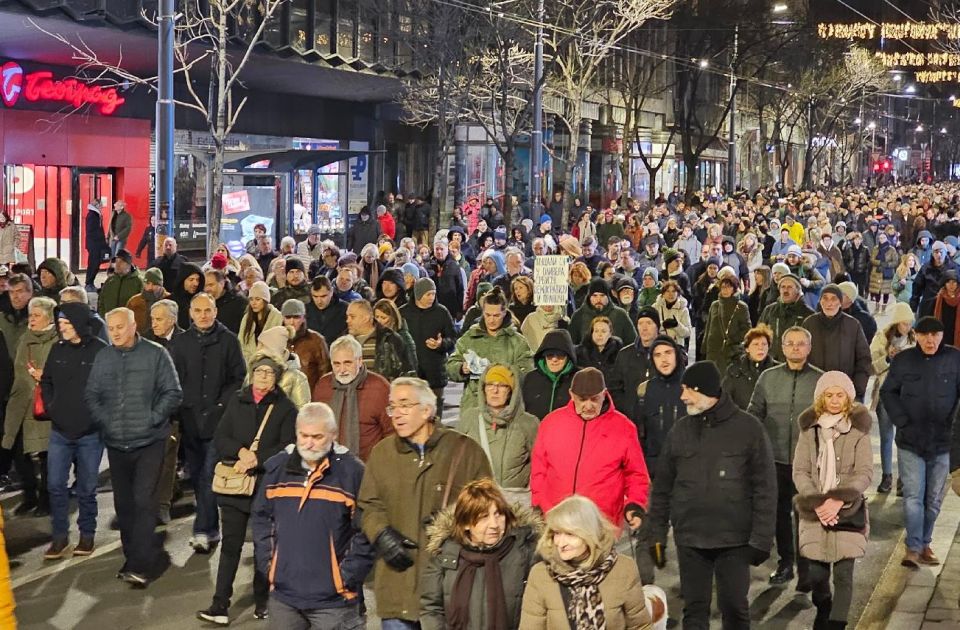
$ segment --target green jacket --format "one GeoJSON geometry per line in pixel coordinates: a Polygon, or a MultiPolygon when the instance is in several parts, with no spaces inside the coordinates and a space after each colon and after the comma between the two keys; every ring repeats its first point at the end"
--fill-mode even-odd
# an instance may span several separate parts
{"type": "Polygon", "coordinates": [[[115,273],[109,276],[102,286],[98,302],[98,311],[101,316],[105,316],[107,312],[118,307],[125,307],[130,298],[142,292],[143,288],[143,282],[138,272],[133,268],[128,274],[122,275],[115,273]]]}
{"type": "Polygon", "coordinates": [[[482,320],[470,327],[456,343],[454,351],[448,358],[446,364],[447,375],[452,381],[465,383],[464,390],[460,405],[461,411],[477,406],[479,377],[489,364],[499,363],[509,366],[515,374],[522,375],[533,369],[533,354],[526,339],[512,324],[503,326],[493,335],[488,334],[482,320]],[[480,369],[468,375],[464,375],[461,370],[467,358],[475,355],[479,357],[480,369]]]}
{"type": "Polygon", "coordinates": [[[310,290],[310,284],[305,281],[301,285],[297,286],[288,285],[277,290],[273,295],[270,303],[278,309],[282,309],[283,303],[290,299],[296,299],[301,301],[305,304],[310,303],[311,299],[310,290]]]}
{"type": "Polygon", "coordinates": [[[362,531],[373,544],[388,525],[416,543],[418,548],[410,551],[415,565],[402,572],[395,571],[380,558],[376,560],[374,588],[378,615],[382,618],[396,618],[412,621],[419,620],[419,600],[418,587],[421,574],[429,559],[426,526],[446,504],[442,505],[444,493],[448,494],[448,505],[453,504],[463,486],[471,481],[492,476],[488,459],[478,444],[466,436],[438,424],[426,443],[423,455],[419,454],[410,443],[394,434],[385,438],[374,447],[367,462],[359,494],[358,504],[362,512],[362,531]],[[454,471],[449,491],[445,491],[452,466],[454,471]],[[452,461],[461,452],[459,463],[452,461]]]}
{"type": "Polygon", "coordinates": [[[569,329],[572,340],[575,345],[581,343],[584,338],[590,336],[591,323],[594,318],[602,315],[609,318],[613,326],[613,336],[618,336],[626,347],[636,341],[637,333],[636,328],[624,309],[614,305],[611,298],[603,309],[597,310],[592,307],[587,298],[581,307],[574,312],[569,325],[569,329]]]}
{"type": "Polygon", "coordinates": [[[721,374],[725,373],[728,366],[742,352],[742,342],[746,333],[751,327],[748,306],[741,301],[736,294],[728,298],[719,297],[710,306],[704,330],[703,342],[706,359],[710,360],[715,362],[721,374]]]}
{"type": "Polygon", "coordinates": [[[518,379],[514,377],[518,384],[512,390],[510,398],[505,409],[495,416],[487,406],[484,387],[486,380],[486,371],[480,379],[478,389],[479,405],[464,410],[461,414],[457,429],[482,445],[480,435],[480,420],[482,420],[489,445],[490,455],[495,481],[503,488],[528,488],[533,448],[540,420],[524,410],[523,398],[518,379]]]}
{"type": "Polygon", "coordinates": [[[51,426],[51,422],[47,420],[36,420],[33,415],[34,392],[37,384],[26,368],[28,361],[42,371],[51,348],[59,340],[56,325],[47,330],[36,332],[26,329],[19,341],[14,362],[14,380],[6,408],[2,445],[6,449],[12,448],[17,434],[22,428],[23,434],[23,452],[28,453],[47,452],[51,426]]]}
{"type": "Polygon", "coordinates": [[[806,305],[801,296],[797,301],[791,304],[787,304],[779,300],[766,306],[759,317],[759,323],[767,324],[773,331],[773,341],[770,348],[770,354],[777,362],[784,362],[784,356],[781,342],[783,333],[790,327],[801,326],[803,321],[814,312],[806,305]]]}
{"type": "Polygon", "coordinates": [[[757,381],[747,411],[761,421],[771,442],[775,463],[792,465],[799,434],[798,416],[812,404],[817,382],[823,374],[821,370],[807,363],[801,371],[791,370],[788,365],[782,364],[764,371],[757,381]]]}

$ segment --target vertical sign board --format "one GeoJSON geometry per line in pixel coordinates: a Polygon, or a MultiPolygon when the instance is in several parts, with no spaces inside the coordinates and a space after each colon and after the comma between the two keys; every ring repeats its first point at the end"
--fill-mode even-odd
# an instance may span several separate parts
{"type": "MultiPolygon", "coordinates": [[[[359,214],[360,209],[368,202],[369,155],[361,155],[349,160],[348,209],[349,214],[354,215],[359,214]]],[[[369,142],[351,141],[348,149],[365,151],[369,149],[369,142]]],[[[371,216],[376,220],[376,213],[371,210],[371,216]]]]}
{"type": "Polygon", "coordinates": [[[564,255],[547,255],[545,256],[537,256],[534,269],[534,304],[538,306],[546,305],[563,306],[567,304],[568,296],[568,288],[569,266],[568,257],[564,255]]]}

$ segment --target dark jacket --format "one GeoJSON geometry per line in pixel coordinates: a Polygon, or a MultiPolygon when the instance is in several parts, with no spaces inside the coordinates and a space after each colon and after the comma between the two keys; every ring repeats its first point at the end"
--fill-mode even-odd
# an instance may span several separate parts
{"type": "Polygon", "coordinates": [[[808,362],[824,371],[838,370],[845,373],[854,383],[858,400],[863,400],[868,380],[873,371],[869,346],[861,326],[854,318],[841,312],[833,318],[829,318],[821,312],[808,317],[802,325],[812,334],[812,347],[808,362]]]}
{"type": "Polygon", "coordinates": [[[633,408],[632,419],[637,426],[645,458],[647,458],[649,472],[653,478],[657,472],[651,460],[659,457],[665,440],[678,418],[686,414],[686,407],[680,400],[681,388],[680,384],[685,368],[686,360],[681,350],[677,348],[677,366],[671,375],[663,375],[652,365],[652,376],[637,387],[635,404],[633,408]]]}
{"type": "Polygon", "coordinates": [[[105,444],[109,447],[125,451],[131,451],[170,437],[169,418],[179,406],[183,396],[176,370],[168,353],[161,346],[138,337],[131,348],[106,347],[98,353],[89,377],[84,397],[93,417],[100,425],[105,444]]]}
{"type": "MultiPolygon", "coordinates": [[[[273,408],[260,437],[256,452],[258,466],[252,473],[261,476],[256,480],[259,489],[266,462],[290,444],[296,441],[296,426],[297,409],[278,386],[262,398],[259,402],[255,402],[252,392],[252,386],[248,385],[231,395],[215,432],[214,441],[218,461],[230,464],[237,462],[240,448],[250,448],[268,409],[272,404],[273,408]]],[[[229,505],[249,514],[253,498],[241,495],[217,495],[218,504],[229,505]]]]}
{"type": "MultiPolygon", "coordinates": [[[[899,447],[922,457],[931,457],[951,452],[951,445],[957,438],[950,437],[960,401],[960,351],[944,342],[934,355],[927,355],[918,347],[909,348],[898,353],[892,360],[880,393],[882,403],[891,421],[897,428],[896,442],[899,447]]],[[[951,463],[951,469],[956,468],[957,460],[951,463]]]]}
{"type": "Polygon", "coordinates": [[[699,416],[686,416],[677,421],[667,437],[659,458],[649,517],[654,541],[665,543],[668,526],[672,523],[674,540],[678,546],[712,549],[748,545],[762,551],[770,551],[774,535],[777,493],[776,474],[770,443],[762,426],[757,419],[736,407],[729,395],[724,392],[715,406],[699,416]]]}
{"type": "Polygon", "coordinates": [[[770,440],[775,462],[791,466],[799,434],[798,417],[810,404],[814,397],[817,382],[824,372],[806,362],[802,370],[793,370],[786,364],[780,364],[763,372],[757,381],[747,411],[762,423],[770,440]]]}
{"type": "Polygon", "coordinates": [[[618,354],[623,347],[623,343],[621,339],[615,336],[611,336],[603,350],[599,351],[591,336],[589,335],[584,337],[580,344],[576,348],[577,358],[576,362],[578,368],[595,367],[603,372],[605,380],[609,380],[613,372],[618,354]]]}
{"type": "Polygon", "coordinates": [[[415,351],[410,349],[407,344],[399,333],[375,322],[376,352],[376,359],[372,370],[390,380],[402,376],[406,376],[416,372],[418,367],[415,351]]]}
{"type": "Polygon", "coordinates": [[[194,263],[184,262],[180,268],[180,272],[175,287],[171,292],[171,297],[178,305],[178,325],[182,328],[186,329],[190,327],[191,321],[189,312],[191,299],[197,293],[203,290],[204,284],[204,277],[200,266],[194,263]],[[192,293],[188,293],[184,287],[185,281],[194,275],[199,276],[199,283],[196,292],[192,293]]]}
{"type": "Polygon", "coordinates": [[[85,219],[85,236],[86,234],[85,247],[86,251],[93,254],[102,255],[102,252],[109,249],[105,236],[102,214],[98,211],[88,209],[85,219]]]}
{"type": "Polygon", "coordinates": [[[787,329],[793,326],[801,326],[807,317],[814,314],[801,297],[791,304],[785,303],[778,299],[774,302],[767,305],[760,314],[759,323],[767,324],[773,331],[773,340],[770,350],[770,354],[776,361],[784,361],[784,356],[781,343],[783,334],[787,329]]]}
{"type": "Polygon", "coordinates": [[[98,313],[102,316],[117,307],[125,307],[130,298],[140,293],[143,289],[143,282],[136,268],[131,268],[130,272],[122,275],[117,273],[110,275],[101,287],[98,303],[98,313]]]}
{"type": "Polygon", "coordinates": [[[367,220],[363,220],[359,216],[349,231],[347,239],[347,248],[351,251],[359,254],[364,246],[371,243],[375,245],[380,235],[380,227],[378,221],[368,216],[367,220]]]}
{"type": "Polygon", "coordinates": [[[84,400],[84,393],[96,355],[108,345],[92,333],[90,324],[92,312],[85,304],[70,303],[60,306],[60,313],[69,320],[80,337],[80,342],[76,344],[60,339],[51,349],[44,365],[41,386],[45,409],[52,420],[52,428],[69,440],[74,440],[99,430],[84,400]]]}
{"type": "Polygon", "coordinates": [[[842,249],[842,255],[844,266],[848,274],[852,277],[862,277],[869,273],[871,266],[870,258],[871,254],[871,249],[865,244],[861,244],[860,248],[855,248],[851,243],[842,249]]]}
{"type": "Polygon", "coordinates": [[[235,334],[239,334],[240,324],[245,313],[248,303],[247,298],[232,288],[228,279],[223,293],[220,298],[216,300],[217,314],[217,320],[223,324],[229,331],[235,334]]]}
{"type": "Polygon", "coordinates": [[[941,287],[944,273],[949,270],[957,270],[957,265],[948,258],[938,268],[931,263],[922,266],[914,278],[910,304],[911,308],[918,314],[918,318],[924,316],[933,315],[937,293],[941,287]]]}
{"type": "Polygon", "coordinates": [[[606,283],[602,280],[595,280],[590,283],[587,296],[583,304],[574,312],[569,325],[570,334],[574,343],[580,343],[584,337],[590,335],[591,321],[598,316],[607,316],[611,321],[613,335],[619,337],[625,345],[633,343],[637,337],[635,322],[631,322],[625,310],[614,304],[606,283]],[[606,306],[599,310],[594,309],[589,301],[589,294],[598,291],[602,288],[608,299],[606,306]]]}
{"type": "Polygon", "coordinates": [[[193,326],[174,339],[168,348],[179,377],[183,393],[183,399],[179,414],[182,429],[186,435],[205,440],[213,438],[217,425],[229,399],[242,385],[246,375],[246,366],[237,336],[232,333],[220,322],[216,322],[208,332],[202,332],[193,326]]]}
{"type": "Polygon", "coordinates": [[[876,321],[865,308],[865,304],[862,299],[857,298],[848,309],[844,309],[843,312],[853,317],[859,322],[864,333],[865,337],[868,342],[873,339],[877,331],[877,325],[876,321]]]}
{"type": "Polygon", "coordinates": [[[151,267],[159,268],[162,272],[164,289],[172,294],[177,287],[180,276],[180,269],[183,264],[187,263],[187,259],[179,253],[176,253],[172,256],[163,255],[153,261],[151,267]]]}
{"type": "Polygon", "coordinates": [[[534,357],[534,370],[526,374],[522,383],[522,390],[524,405],[527,412],[542,420],[547,414],[567,404],[570,399],[569,391],[574,375],[577,370],[575,350],[568,331],[562,329],[547,331],[534,357]],[[568,360],[560,374],[552,374],[547,367],[544,356],[548,350],[559,351],[566,355],[568,360]]]}
{"type": "Polygon", "coordinates": [[[348,303],[341,300],[334,294],[328,307],[322,310],[318,309],[312,300],[306,304],[307,327],[323,336],[329,347],[333,341],[347,332],[346,323],[346,314],[348,303]]]}
{"type": "Polygon", "coordinates": [[[356,503],[364,466],[354,455],[339,447],[329,453],[312,472],[305,470],[296,449],[292,445],[268,460],[253,503],[252,524],[257,568],[271,576],[271,597],[298,610],[337,608],[355,605],[364,581],[374,562],[374,550],[360,529],[361,511],[356,503]]]}
{"type": "Polygon", "coordinates": [[[729,365],[722,383],[722,389],[730,395],[736,405],[745,412],[748,408],[755,385],[762,372],[778,364],[768,355],[762,362],[758,363],[751,361],[748,355],[744,354],[729,365]]]}
{"type": "Polygon", "coordinates": [[[459,265],[449,253],[443,261],[432,260],[427,266],[429,277],[435,282],[437,295],[436,301],[445,306],[455,320],[461,319],[463,313],[464,291],[465,291],[463,274],[459,265]]]}
{"type": "Polygon", "coordinates": [[[406,327],[414,342],[417,359],[417,375],[428,382],[431,388],[440,388],[445,386],[448,381],[445,366],[447,356],[454,348],[457,336],[450,313],[444,305],[440,304],[438,298],[429,309],[420,309],[413,300],[400,308],[401,315],[406,323],[406,327]],[[429,338],[435,338],[439,332],[442,338],[440,346],[435,350],[427,347],[424,342],[429,338]]]}
{"type": "Polygon", "coordinates": [[[653,365],[650,359],[649,348],[643,346],[639,338],[635,342],[625,347],[619,352],[610,378],[606,383],[616,407],[628,415],[635,412],[635,398],[638,386],[653,375],[653,365]]]}

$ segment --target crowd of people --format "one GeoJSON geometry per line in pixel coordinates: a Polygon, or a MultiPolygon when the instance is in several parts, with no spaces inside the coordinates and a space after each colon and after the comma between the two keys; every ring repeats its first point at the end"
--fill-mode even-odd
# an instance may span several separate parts
{"type": "Polygon", "coordinates": [[[725,628],[748,628],[751,569],[777,557],[769,582],[812,594],[818,629],[845,627],[852,601],[854,560],[865,554],[870,520],[864,495],[873,484],[871,425],[878,418],[882,472],[876,492],[894,492],[894,442],[907,542],[901,563],[912,568],[940,563],[930,544],[948,479],[960,491],[960,445],[951,432],[960,397],[959,186],[946,184],[788,193],[778,189],[686,203],[676,191],[647,208],[633,201],[596,209],[576,201],[568,214],[557,197],[535,220],[517,203],[505,214],[492,199],[458,208],[449,223],[430,234],[428,203],[386,195],[373,212],[364,207],[340,248],[311,226],[302,242],[285,236],[276,248],[262,224],[239,256],[224,244],[202,263],[189,262],[168,237],[147,269],[136,269],[120,224],[111,240],[112,267],[101,287],[82,286],[60,259],[0,267],[0,393],[5,401],[0,471],[23,493],[14,517],[50,517],[53,535],[44,557],[51,561],[94,553],[99,511],[96,488],[106,450],[125,562],[116,577],[140,589],[162,574],[169,560],[154,529],[167,522],[188,478],[195,507],[190,545],[197,554],[220,553],[211,605],[196,614],[206,622],[227,626],[247,529],[253,529],[255,616],[278,628],[361,628],[369,604],[386,628],[645,628],[666,622],[666,596],[652,585],[669,558],[669,530],[680,574],[684,629],[708,628],[714,587],[725,628]],[[565,256],[570,284],[562,304],[536,304],[535,268],[541,255],[565,256]],[[449,382],[463,383],[455,425],[441,423],[449,382]],[[76,495],[78,539],[71,544],[70,497],[76,495]],[[635,560],[618,553],[618,542],[633,545],[635,560]],[[375,602],[364,602],[363,584],[371,579],[375,602]]]}

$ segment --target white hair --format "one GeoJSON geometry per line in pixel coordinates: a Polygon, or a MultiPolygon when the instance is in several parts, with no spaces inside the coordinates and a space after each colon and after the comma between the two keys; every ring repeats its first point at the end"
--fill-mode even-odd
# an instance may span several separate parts
{"type": "Polygon", "coordinates": [[[44,296],[32,297],[28,304],[28,312],[36,310],[43,312],[46,316],[52,320],[57,304],[53,299],[44,296]]]}
{"type": "Polygon", "coordinates": [[[338,432],[338,422],[336,417],[332,410],[326,403],[320,402],[311,402],[306,404],[299,410],[296,421],[296,426],[319,424],[323,424],[328,431],[333,432],[338,432]]]}
{"type": "Polygon", "coordinates": [[[89,305],[89,297],[86,291],[83,287],[75,286],[69,286],[60,290],[59,295],[61,299],[61,303],[80,303],[89,305]]]}
{"type": "Polygon", "coordinates": [[[331,345],[329,351],[331,356],[341,349],[348,349],[353,353],[354,357],[358,359],[362,358],[362,346],[358,340],[351,335],[345,335],[336,339],[331,345]]]}
{"type": "Polygon", "coordinates": [[[398,387],[408,387],[413,390],[418,400],[417,402],[431,408],[436,415],[437,411],[437,400],[427,381],[414,377],[399,377],[390,382],[390,391],[392,395],[398,387]]]}
{"type": "Polygon", "coordinates": [[[131,309],[124,307],[118,307],[113,309],[106,313],[105,319],[107,320],[111,317],[117,315],[121,315],[125,316],[130,324],[135,324],[135,317],[134,313],[131,309]]]}
{"type": "Polygon", "coordinates": [[[154,303],[150,308],[150,313],[159,308],[166,309],[171,317],[175,320],[178,318],[179,310],[179,305],[174,301],[170,299],[163,299],[154,303]]]}
{"type": "Polygon", "coordinates": [[[296,248],[296,240],[290,236],[286,236],[281,239],[280,244],[280,250],[284,249],[284,247],[288,246],[294,249],[296,248]]]}

